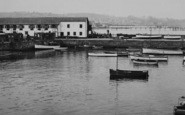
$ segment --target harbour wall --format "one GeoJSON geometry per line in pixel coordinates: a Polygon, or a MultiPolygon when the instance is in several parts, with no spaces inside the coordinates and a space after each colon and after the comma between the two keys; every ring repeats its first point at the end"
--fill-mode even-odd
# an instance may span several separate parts
{"type": "Polygon", "coordinates": [[[34,43],[30,41],[26,41],[22,42],[1,42],[0,45],[0,51],[30,51],[34,50],[34,43]]]}
{"type": "Polygon", "coordinates": [[[93,45],[106,47],[111,48],[122,48],[126,47],[143,48],[159,48],[170,49],[174,49],[185,48],[185,43],[183,39],[177,40],[172,40],[158,39],[154,40],[154,39],[149,40],[137,39],[115,39],[109,38],[95,39],[91,38],[93,39],[87,38],[89,39],[55,39],[56,42],[61,44],[61,46],[69,46],[76,47],[86,45],[94,46],[93,45]]]}

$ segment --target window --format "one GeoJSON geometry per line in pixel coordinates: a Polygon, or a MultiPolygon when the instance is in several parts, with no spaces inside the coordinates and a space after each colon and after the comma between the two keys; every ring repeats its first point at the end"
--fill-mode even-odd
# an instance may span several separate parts
{"type": "Polygon", "coordinates": [[[41,30],[41,25],[37,25],[38,30],[41,30]]]}
{"type": "Polygon", "coordinates": [[[28,31],[25,31],[25,35],[28,35],[28,31]]]}
{"type": "Polygon", "coordinates": [[[65,35],[64,34],[62,31],[60,34],[61,37],[65,35]]]}
{"type": "Polygon", "coordinates": [[[70,28],[70,24],[67,24],[67,28],[70,28]]]}
{"type": "Polygon", "coordinates": [[[79,35],[82,36],[82,32],[80,32],[79,35]]]}
{"type": "Polygon", "coordinates": [[[73,32],[73,35],[76,36],[76,32],[73,32]]]}
{"type": "Polygon", "coordinates": [[[0,29],[2,32],[3,28],[3,25],[0,25],[0,29]]]}
{"type": "Polygon", "coordinates": [[[57,28],[57,25],[53,24],[52,23],[51,28],[57,28]]]}
{"type": "Polygon", "coordinates": [[[70,34],[70,32],[67,32],[68,37],[70,34]]]}
{"type": "Polygon", "coordinates": [[[13,30],[16,30],[17,26],[15,25],[13,25],[13,30]]]}
{"type": "Polygon", "coordinates": [[[82,28],[83,27],[81,23],[79,27],[82,28]]]}
{"type": "Polygon", "coordinates": [[[10,25],[7,25],[5,26],[8,31],[10,29],[10,25]]]}
{"type": "Polygon", "coordinates": [[[35,26],[36,25],[29,25],[30,30],[34,30],[35,26]]]}

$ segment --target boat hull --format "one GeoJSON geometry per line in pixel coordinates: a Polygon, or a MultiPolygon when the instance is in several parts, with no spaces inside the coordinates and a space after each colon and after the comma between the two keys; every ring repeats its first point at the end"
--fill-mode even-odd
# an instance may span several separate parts
{"type": "Polygon", "coordinates": [[[56,51],[64,51],[68,49],[67,47],[57,47],[53,49],[56,51]]]}
{"type": "Polygon", "coordinates": [[[55,49],[59,49],[60,47],[61,46],[56,46],[44,45],[36,45],[35,43],[35,49],[38,50],[44,50],[55,49]]]}
{"type": "Polygon", "coordinates": [[[179,109],[176,105],[174,108],[174,115],[185,115],[185,108],[183,109],[179,109]]]}
{"type": "Polygon", "coordinates": [[[132,60],[139,60],[137,59],[142,60],[146,60],[159,61],[168,61],[168,57],[164,56],[158,57],[160,56],[155,57],[157,56],[139,56],[131,55],[130,58],[132,60]]]}
{"type": "Polygon", "coordinates": [[[110,74],[110,79],[125,79],[123,78],[132,79],[148,79],[148,71],[146,70],[140,71],[136,71],[132,70],[134,71],[130,70],[117,70],[119,69],[115,70],[111,69],[109,70],[110,74]]]}
{"type": "Polygon", "coordinates": [[[118,55],[119,54],[114,54],[102,53],[88,53],[88,56],[101,57],[117,57],[118,55]]]}
{"type": "Polygon", "coordinates": [[[183,53],[183,51],[181,50],[172,50],[158,49],[153,49],[143,48],[142,51],[144,54],[159,54],[164,55],[162,54],[171,55],[182,55],[183,53]]]}
{"type": "Polygon", "coordinates": [[[158,65],[158,61],[148,60],[133,60],[133,63],[136,64],[150,65],[158,65]]]}

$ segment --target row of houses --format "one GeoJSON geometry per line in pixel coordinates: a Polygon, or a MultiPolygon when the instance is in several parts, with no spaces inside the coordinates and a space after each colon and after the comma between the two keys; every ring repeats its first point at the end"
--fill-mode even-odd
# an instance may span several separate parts
{"type": "Polygon", "coordinates": [[[54,33],[55,35],[55,37],[88,37],[88,35],[91,30],[91,25],[90,27],[88,18],[84,17],[41,17],[37,18],[0,18],[0,33],[22,33],[24,37],[25,36],[31,36],[40,35],[37,33],[54,33]]]}

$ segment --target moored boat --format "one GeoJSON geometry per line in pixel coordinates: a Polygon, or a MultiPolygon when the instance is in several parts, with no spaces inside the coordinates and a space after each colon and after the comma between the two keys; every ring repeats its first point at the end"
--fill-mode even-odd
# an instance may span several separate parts
{"type": "Polygon", "coordinates": [[[148,60],[161,61],[168,61],[168,56],[163,56],[149,55],[130,55],[130,59],[133,60],[138,60],[136,59],[143,60],[148,60]]]}
{"type": "Polygon", "coordinates": [[[128,56],[128,52],[122,51],[106,51],[103,53],[110,54],[117,54],[117,56],[128,56]]]}
{"type": "Polygon", "coordinates": [[[117,69],[115,70],[111,69],[109,70],[110,74],[110,79],[121,79],[125,78],[134,79],[148,79],[148,70],[121,70],[117,69]]]}
{"type": "Polygon", "coordinates": [[[148,70],[119,70],[118,67],[118,58],[117,56],[116,65],[116,69],[115,70],[111,69],[109,69],[110,77],[111,80],[116,80],[123,79],[127,78],[125,79],[142,79],[147,80],[148,78],[148,70]]]}
{"type": "Polygon", "coordinates": [[[119,55],[115,53],[88,53],[88,56],[101,57],[117,57],[119,55]]]}
{"type": "Polygon", "coordinates": [[[58,45],[39,45],[35,44],[35,50],[42,50],[55,49],[60,48],[60,46],[58,45]]]}
{"type": "Polygon", "coordinates": [[[181,36],[176,36],[178,35],[174,36],[176,35],[171,36],[173,35],[167,35],[163,36],[164,39],[173,40],[177,40],[181,39],[181,36]]]}
{"type": "Polygon", "coordinates": [[[183,51],[181,50],[174,50],[160,49],[155,49],[143,48],[142,51],[142,53],[147,54],[158,54],[165,55],[163,54],[170,55],[182,55],[183,53],[183,51]]]}
{"type": "Polygon", "coordinates": [[[144,60],[136,59],[138,60],[133,60],[134,65],[135,64],[139,64],[152,65],[158,65],[158,61],[152,60],[144,60]]]}
{"type": "Polygon", "coordinates": [[[174,106],[174,115],[185,115],[185,96],[183,96],[179,98],[178,101],[178,105],[174,106]]]}
{"type": "Polygon", "coordinates": [[[54,47],[54,50],[57,51],[64,51],[68,49],[67,47],[54,47]]]}
{"type": "Polygon", "coordinates": [[[161,39],[163,37],[160,35],[135,35],[137,36],[133,38],[135,39],[161,39]]]}

